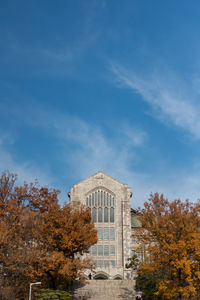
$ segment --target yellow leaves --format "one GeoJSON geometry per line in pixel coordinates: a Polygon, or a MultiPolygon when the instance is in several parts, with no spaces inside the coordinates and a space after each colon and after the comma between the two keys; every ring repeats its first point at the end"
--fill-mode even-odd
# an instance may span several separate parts
{"type": "Polygon", "coordinates": [[[140,272],[145,272],[148,270],[159,271],[163,274],[158,283],[158,294],[167,298],[180,296],[189,297],[197,292],[195,288],[200,275],[199,265],[200,267],[200,205],[191,203],[189,201],[181,202],[181,200],[176,200],[170,202],[161,195],[157,193],[150,195],[149,201],[144,204],[145,208],[139,211],[140,217],[145,233],[140,239],[145,243],[150,243],[148,248],[151,254],[151,265],[147,266],[143,265],[140,269],[140,272]]]}

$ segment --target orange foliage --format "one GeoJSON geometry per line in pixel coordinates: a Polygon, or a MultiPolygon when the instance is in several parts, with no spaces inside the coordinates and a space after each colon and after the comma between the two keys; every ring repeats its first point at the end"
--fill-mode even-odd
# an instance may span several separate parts
{"type": "Polygon", "coordinates": [[[162,295],[166,299],[191,299],[191,297],[199,295],[200,273],[200,206],[199,202],[195,204],[188,201],[175,200],[171,203],[161,195],[157,194],[151,194],[149,201],[144,203],[144,209],[140,209],[138,212],[144,229],[140,235],[140,241],[148,245],[151,262],[140,267],[140,272],[147,272],[158,271],[161,275],[157,285],[157,295],[162,295]]]}
{"type": "Polygon", "coordinates": [[[12,286],[21,288],[23,290],[24,286],[28,287],[28,283],[35,281],[41,281],[44,285],[55,288],[60,284],[66,284],[67,280],[83,279],[83,271],[88,268],[93,268],[93,264],[88,258],[83,259],[82,255],[88,251],[89,247],[97,242],[97,233],[91,220],[91,214],[90,209],[80,205],[75,206],[67,204],[60,208],[57,197],[60,191],[44,188],[39,188],[37,182],[29,184],[24,183],[21,187],[15,186],[16,179],[16,175],[7,173],[3,173],[0,179],[0,282],[0,286],[12,286]]]}

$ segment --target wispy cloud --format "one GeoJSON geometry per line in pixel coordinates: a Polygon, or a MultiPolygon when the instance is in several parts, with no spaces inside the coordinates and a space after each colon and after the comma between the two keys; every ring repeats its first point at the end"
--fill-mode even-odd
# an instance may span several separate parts
{"type": "Polygon", "coordinates": [[[51,131],[51,132],[57,140],[57,143],[61,145],[59,155],[62,162],[66,168],[67,172],[71,172],[71,177],[74,183],[91,175],[99,170],[101,170],[129,185],[133,192],[132,204],[135,208],[147,200],[151,192],[158,192],[163,193],[171,200],[177,198],[185,199],[189,198],[194,202],[200,195],[200,190],[199,186],[200,174],[192,165],[189,170],[177,170],[174,172],[173,166],[171,172],[166,172],[159,174],[146,171],[138,171],[138,167],[141,159],[140,150],[148,147],[149,139],[148,133],[140,128],[136,128],[127,122],[122,122],[119,126],[117,132],[113,128],[112,137],[106,135],[105,130],[101,127],[97,127],[90,123],[84,121],[75,116],[58,113],[53,114],[46,111],[45,117],[40,114],[40,121],[32,126],[39,126],[51,131]],[[179,176],[176,172],[180,172],[179,176]]]}
{"type": "MultiPolygon", "coordinates": [[[[57,145],[56,158],[62,166],[62,176],[66,181],[66,185],[68,179],[73,183],[85,178],[98,171],[101,170],[122,181],[132,187],[133,184],[139,188],[138,178],[143,178],[147,175],[132,171],[132,166],[137,165],[138,159],[138,150],[148,142],[148,136],[146,132],[140,128],[136,128],[127,122],[123,122],[114,128],[109,128],[113,135],[107,135],[105,128],[93,124],[82,120],[76,116],[71,115],[64,113],[64,114],[46,109],[44,110],[40,107],[35,105],[34,109],[29,107],[22,110],[18,110],[13,107],[11,112],[13,117],[18,122],[22,121],[21,114],[23,115],[23,121],[28,127],[39,128],[41,133],[53,139],[53,143],[57,145]]],[[[0,164],[0,169],[8,168],[20,174],[28,181],[32,180],[32,174],[36,174],[36,177],[42,177],[42,171],[44,172],[48,170],[33,170],[34,162],[24,162],[22,166],[16,163],[11,154],[2,147],[0,147],[0,152],[4,158],[4,163],[0,164]]],[[[142,190],[140,188],[140,194],[136,194],[137,202],[141,201],[142,190]]],[[[55,177],[55,175],[47,173],[47,177],[55,177]]]]}
{"type": "Polygon", "coordinates": [[[133,71],[126,68],[118,64],[111,64],[111,70],[115,76],[116,82],[122,87],[126,87],[130,88],[142,96],[143,100],[150,104],[153,108],[157,109],[156,113],[156,117],[162,117],[163,120],[168,122],[171,121],[175,125],[179,127],[192,134],[196,139],[200,139],[200,106],[195,99],[193,91],[188,92],[187,83],[175,79],[174,82],[172,77],[170,79],[162,74],[150,75],[150,76],[138,74],[133,71]]]}
{"type": "MultiPolygon", "coordinates": [[[[194,201],[199,197],[200,193],[199,183],[200,177],[198,170],[192,171],[193,168],[188,172],[181,170],[174,172],[173,167],[171,174],[167,172],[160,174],[149,172],[143,168],[143,171],[138,171],[141,159],[141,149],[148,147],[150,142],[148,134],[143,129],[134,127],[127,122],[122,122],[118,124],[118,128],[112,128],[112,136],[108,135],[104,128],[82,120],[78,117],[64,113],[52,111],[47,109],[44,110],[37,106],[29,110],[25,107],[23,111],[13,109],[18,123],[21,118],[19,113],[23,114],[23,120],[26,124],[26,126],[39,128],[41,133],[53,140],[48,142],[56,144],[56,160],[62,164],[62,170],[58,170],[52,175],[51,168],[48,170],[37,167],[37,162],[23,160],[23,163],[19,163],[14,157],[11,152],[6,149],[4,140],[0,145],[0,152],[1,158],[0,169],[10,169],[19,174],[21,178],[31,182],[36,176],[42,184],[49,184],[49,182],[58,182],[64,178],[65,182],[60,182],[60,187],[65,187],[66,184],[73,184],[100,170],[127,184],[131,187],[133,194],[132,203],[133,207],[142,206],[144,201],[148,199],[150,192],[162,192],[171,200],[175,198],[189,198],[194,201]],[[58,176],[59,172],[62,172],[62,179],[58,176]]],[[[53,160],[54,170],[56,169],[55,160],[53,160]]],[[[49,166],[52,160],[49,157],[49,166]]],[[[65,193],[62,198],[66,196],[65,193]]]]}

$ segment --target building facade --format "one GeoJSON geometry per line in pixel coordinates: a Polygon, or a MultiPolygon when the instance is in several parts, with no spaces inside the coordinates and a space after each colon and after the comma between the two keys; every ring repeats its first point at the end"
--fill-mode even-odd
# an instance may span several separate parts
{"type": "MultiPolygon", "coordinates": [[[[130,269],[126,268],[127,259],[131,257],[138,247],[137,242],[132,236],[135,227],[140,227],[134,210],[131,209],[131,204],[130,199],[132,194],[128,186],[109,176],[102,172],[98,172],[73,186],[70,191],[70,199],[71,203],[79,202],[91,208],[92,218],[98,233],[98,243],[90,248],[88,255],[96,262],[97,267],[93,275],[93,279],[132,279],[133,275],[130,269]]],[[[87,275],[89,275],[90,271],[89,269],[87,275]]]]}

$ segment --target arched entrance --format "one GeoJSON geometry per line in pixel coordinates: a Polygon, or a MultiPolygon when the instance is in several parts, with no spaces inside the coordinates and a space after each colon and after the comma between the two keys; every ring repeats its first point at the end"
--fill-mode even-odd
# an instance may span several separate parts
{"type": "Polygon", "coordinates": [[[96,274],[93,278],[95,279],[93,280],[108,280],[109,279],[107,274],[101,272],[101,273],[96,274]]]}
{"type": "Polygon", "coordinates": [[[117,275],[112,279],[117,280],[122,280],[122,277],[119,275],[117,275]]]}

